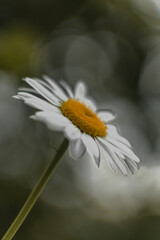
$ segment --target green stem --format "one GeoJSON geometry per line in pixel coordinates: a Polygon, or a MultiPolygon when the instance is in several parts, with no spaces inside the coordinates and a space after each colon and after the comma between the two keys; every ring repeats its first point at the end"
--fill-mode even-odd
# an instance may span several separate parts
{"type": "Polygon", "coordinates": [[[39,180],[29,196],[24,205],[6,233],[3,237],[2,240],[11,240],[14,236],[17,231],[18,230],[25,219],[34,205],[40,194],[41,193],[52,174],[53,170],[56,168],[57,164],[58,163],[65,152],[68,146],[68,139],[67,141],[65,138],[60,147],[56,153],[54,157],[50,162],[42,174],[39,180]]]}

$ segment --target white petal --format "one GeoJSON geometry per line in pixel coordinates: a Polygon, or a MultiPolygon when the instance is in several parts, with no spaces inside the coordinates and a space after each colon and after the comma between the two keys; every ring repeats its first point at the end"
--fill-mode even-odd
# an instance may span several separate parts
{"type": "Polygon", "coordinates": [[[67,101],[68,98],[64,92],[61,88],[56,82],[57,81],[55,81],[49,77],[45,75],[43,76],[44,78],[47,82],[48,84],[49,82],[49,85],[53,88],[51,88],[54,93],[55,94],[59,96],[63,101],[67,101]]]}
{"type": "Polygon", "coordinates": [[[129,175],[127,173],[127,171],[125,167],[122,163],[120,159],[119,159],[115,153],[110,151],[110,153],[112,156],[117,166],[125,176],[129,175]]]}
{"type": "Polygon", "coordinates": [[[128,162],[125,158],[124,160],[128,168],[133,175],[134,173],[134,167],[129,163],[131,162],[128,162]]]}
{"type": "Polygon", "coordinates": [[[12,98],[20,100],[21,99],[18,95],[14,95],[13,97],[12,95],[12,98]]]}
{"type": "Polygon", "coordinates": [[[102,151],[104,156],[108,163],[110,167],[113,171],[115,174],[117,172],[117,168],[113,160],[109,154],[106,150],[107,149],[103,149],[105,148],[101,145],[103,150],[104,151],[102,151]]]}
{"type": "Polygon", "coordinates": [[[51,91],[52,89],[50,85],[48,85],[45,81],[38,78],[34,78],[32,79],[38,82],[42,85],[47,88],[51,91]]]}
{"type": "Polygon", "coordinates": [[[71,87],[64,81],[61,80],[60,83],[64,88],[66,91],[69,97],[72,98],[74,97],[73,94],[71,87]]]}
{"type": "Polygon", "coordinates": [[[114,120],[115,116],[112,112],[106,111],[99,111],[97,114],[100,119],[104,122],[107,123],[113,120],[114,120]]]}
{"type": "Polygon", "coordinates": [[[106,144],[106,149],[108,146],[108,150],[109,149],[114,153],[121,159],[126,162],[127,165],[130,171],[133,173],[133,171],[132,166],[135,169],[139,169],[139,166],[135,160],[134,157],[127,155],[126,153],[122,152],[122,150],[117,147],[113,145],[105,139],[99,138],[97,139],[104,144],[105,146],[106,144]],[[129,157],[126,157],[127,156],[129,157]]]}
{"type": "Polygon", "coordinates": [[[130,163],[133,167],[133,168],[138,169],[139,169],[139,167],[138,163],[133,160],[133,159],[126,157],[126,161],[130,163]]]}
{"type": "Polygon", "coordinates": [[[35,80],[47,89],[49,89],[51,93],[53,93],[55,97],[61,101],[66,101],[69,99],[64,95],[65,94],[60,91],[58,90],[60,90],[59,87],[56,89],[55,89],[49,84],[43,80],[36,78],[33,79],[35,80]]]}
{"type": "Polygon", "coordinates": [[[81,101],[83,101],[83,100],[85,97],[87,91],[86,87],[83,82],[78,82],[75,87],[75,99],[79,100],[78,99],[81,101]]]}
{"type": "Polygon", "coordinates": [[[33,95],[29,93],[25,92],[19,92],[17,97],[20,99],[24,100],[25,104],[26,104],[37,109],[41,110],[50,111],[54,111],[58,113],[61,113],[60,109],[54,106],[48,102],[33,95]]]}
{"type": "MultiPolygon", "coordinates": [[[[112,125],[108,124],[107,127],[108,128],[107,131],[108,134],[106,134],[112,138],[116,139],[121,142],[129,146],[130,148],[131,146],[131,145],[129,141],[125,138],[120,135],[119,134],[116,127],[112,125]]],[[[107,136],[106,137],[107,139],[107,136]]]]}
{"type": "Polygon", "coordinates": [[[60,131],[64,130],[64,129],[70,122],[69,120],[62,115],[54,112],[48,111],[44,111],[42,112],[38,112],[33,116],[31,116],[32,119],[37,120],[38,120],[45,123],[50,130],[60,131]]]}
{"type": "Polygon", "coordinates": [[[23,87],[25,88],[18,88],[18,92],[19,91],[25,92],[23,91],[27,92],[32,93],[37,93],[34,89],[30,88],[25,87],[27,88],[23,87]]]}
{"type": "Polygon", "coordinates": [[[71,123],[67,125],[64,132],[65,136],[67,139],[72,141],[77,139],[80,138],[81,134],[80,130],[74,125],[71,123]]]}
{"type": "Polygon", "coordinates": [[[95,139],[96,145],[97,143],[98,151],[98,155],[99,155],[95,160],[98,167],[100,166],[101,154],[99,143],[97,140],[98,139],[95,139]]]}
{"type": "Polygon", "coordinates": [[[109,142],[107,141],[108,140],[100,137],[98,137],[98,139],[103,145],[107,145],[105,146],[111,149],[111,151],[112,151],[116,153],[120,158],[124,159],[125,158],[121,151],[116,147],[109,142]]]}
{"type": "Polygon", "coordinates": [[[117,156],[112,150],[108,144],[106,140],[105,145],[104,142],[101,142],[101,143],[104,148],[108,153],[117,166],[121,171],[124,175],[127,175],[127,171],[123,164],[122,163],[119,157],[117,157],[117,156]]]}
{"type": "Polygon", "coordinates": [[[82,134],[82,140],[87,149],[88,152],[95,161],[96,164],[99,168],[100,160],[100,150],[97,144],[94,139],[90,136],[86,134],[82,134]]]}
{"type": "Polygon", "coordinates": [[[130,148],[124,144],[114,139],[108,137],[107,140],[113,144],[115,146],[120,149],[122,153],[132,159],[137,162],[141,161],[140,160],[130,148]]]}
{"type": "Polygon", "coordinates": [[[55,80],[54,80],[48,76],[47,75],[43,75],[44,80],[52,87],[52,89],[56,90],[58,92],[62,92],[63,93],[62,89],[60,87],[55,80]]]}
{"type": "Polygon", "coordinates": [[[58,106],[60,105],[59,99],[56,97],[48,90],[41,84],[35,80],[34,80],[30,78],[25,78],[24,80],[31,86],[41,95],[50,102],[55,105],[58,106]]]}
{"type": "Polygon", "coordinates": [[[70,141],[69,148],[69,153],[72,158],[77,159],[81,158],[84,154],[86,150],[86,148],[81,139],[80,137],[79,139],[72,141],[70,141]]]}
{"type": "Polygon", "coordinates": [[[83,103],[89,108],[93,111],[95,112],[97,108],[94,101],[92,99],[87,97],[86,99],[86,96],[83,100],[83,103]]]}
{"type": "MultiPolygon", "coordinates": [[[[35,97],[36,99],[36,96],[30,93],[26,92],[18,92],[18,96],[23,97],[26,99],[29,98],[34,98],[35,97]]],[[[37,98],[39,99],[38,96],[37,98]]]]}

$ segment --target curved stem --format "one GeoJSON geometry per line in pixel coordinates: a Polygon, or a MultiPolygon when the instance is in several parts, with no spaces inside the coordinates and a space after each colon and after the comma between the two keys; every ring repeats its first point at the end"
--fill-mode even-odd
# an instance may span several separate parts
{"type": "Polygon", "coordinates": [[[41,193],[56,167],[61,158],[65,152],[68,146],[68,140],[66,139],[64,139],[58,150],[52,160],[51,160],[46,168],[42,174],[39,180],[29,196],[24,205],[6,233],[3,237],[2,240],[11,240],[14,236],[27,216],[34,205],[40,194],[41,193]]]}

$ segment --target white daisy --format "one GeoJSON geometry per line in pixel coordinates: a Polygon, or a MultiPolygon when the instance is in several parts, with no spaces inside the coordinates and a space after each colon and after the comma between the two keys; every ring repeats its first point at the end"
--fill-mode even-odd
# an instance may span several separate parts
{"type": "Polygon", "coordinates": [[[114,172],[116,172],[118,168],[125,175],[127,175],[127,167],[133,174],[135,169],[139,169],[138,165],[139,159],[132,150],[131,143],[119,134],[115,126],[109,123],[116,118],[111,111],[105,110],[98,110],[95,104],[91,98],[87,97],[87,90],[84,83],[80,82],[76,84],[74,92],[66,82],[62,81],[58,84],[47,76],[44,76],[44,80],[27,78],[23,79],[33,88],[23,88],[19,89],[18,95],[13,97],[23,100],[26,104],[39,110],[31,118],[45,123],[50,130],[59,131],[63,131],[65,136],[69,142],[69,154],[75,159],[81,159],[86,151],[94,160],[99,168],[102,152],[114,172]]]}

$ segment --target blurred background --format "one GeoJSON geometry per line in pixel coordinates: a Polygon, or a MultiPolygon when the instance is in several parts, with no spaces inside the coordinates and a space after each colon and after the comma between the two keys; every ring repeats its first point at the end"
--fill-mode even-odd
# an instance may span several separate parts
{"type": "Polygon", "coordinates": [[[29,115],[33,114],[35,110],[12,98],[16,93],[18,87],[25,86],[22,77],[40,77],[45,73],[57,81],[64,79],[73,87],[78,80],[82,80],[87,83],[90,95],[94,97],[99,107],[112,109],[117,115],[116,124],[122,134],[130,140],[136,153],[141,159],[141,169],[132,176],[125,177],[120,174],[114,175],[104,160],[98,170],[90,158],[79,161],[75,161],[69,157],[67,153],[57,168],[35,206],[13,239],[26,240],[98,240],[113,240],[122,238],[128,240],[137,239],[154,240],[159,239],[160,231],[160,131],[160,30],[160,0],[33,0],[0,0],[0,190],[0,237],[2,237],[22,206],[34,185],[62,140],[63,134],[48,131],[44,125],[29,119],[29,115]]]}

